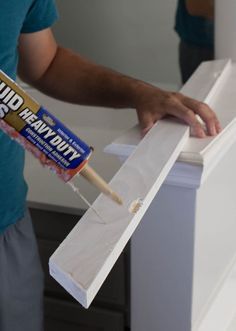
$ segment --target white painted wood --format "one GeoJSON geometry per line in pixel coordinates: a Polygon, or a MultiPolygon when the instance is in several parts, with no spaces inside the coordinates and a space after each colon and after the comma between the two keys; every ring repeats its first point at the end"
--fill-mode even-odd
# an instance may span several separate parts
{"type": "Polygon", "coordinates": [[[121,207],[116,205],[106,197],[102,195],[94,202],[93,206],[107,223],[103,225],[97,215],[90,208],[80,221],[52,256],[49,261],[50,271],[51,275],[72,295],[85,307],[88,307],[128,241],[133,233],[160,187],[179,154],[188,137],[189,130],[187,126],[170,120],[164,123],[160,122],[155,126],[149,132],[140,143],[137,148],[124,164],[110,183],[111,187],[123,197],[125,206],[121,207]],[[143,199],[143,205],[135,215],[128,212],[131,202],[139,198],[143,199]]]}
{"type": "Polygon", "coordinates": [[[134,234],[131,240],[131,331],[191,331],[192,282],[192,278],[194,246],[195,206],[196,194],[196,190],[184,187],[172,186],[164,184],[161,188],[144,217],[140,225],[134,234]]]}
{"type": "Polygon", "coordinates": [[[236,329],[236,312],[230,324],[227,329],[227,330],[224,331],[235,331],[236,329]]]}
{"type": "MultiPolygon", "coordinates": [[[[236,142],[235,142],[228,151],[215,167],[206,180],[200,187],[197,192],[194,237],[194,258],[192,298],[192,321],[193,325],[196,329],[203,319],[208,315],[209,311],[217,298],[217,294],[225,282],[232,270],[232,265],[236,255],[236,242],[235,238],[236,228],[235,216],[236,210],[235,198],[236,194],[236,179],[235,175],[236,159],[236,142]]],[[[227,319],[223,310],[220,316],[223,319],[227,319]]]]}
{"type": "MultiPolygon", "coordinates": [[[[236,65],[226,61],[214,63],[224,64],[218,72],[209,68],[207,62],[204,70],[208,68],[209,83],[203,72],[198,72],[198,78],[196,83],[194,75],[186,85],[191,93],[200,99],[208,101],[220,118],[224,131],[216,138],[208,138],[198,141],[191,137],[185,145],[181,155],[186,152],[182,160],[180,157],[170,172],[161,189],[146,213],[140,226],[132,238],[131,245],[131,283],[132,287],[131,300],[131,330],[168,331],[222,331],[235,330],[236,323],[235,316],[234,272],[233,262],[236,254],[236,239],[235,205],[236,187],[235,177],[236,157],[236,139],[235,114],[236,95],[235,91],[236,73],[236,65]],[[220,79],[213,80],[214,73],[220,79]],[[145,289],[143,285],[145,280],[145,289]]],[[[116,141],[108,148],[119,147],[119,156],[127,157],[129,153],[139,140],[138,132],[134,130],[116,141]]]]}
{"type": "MultiPolygon", "coordinates": [[[[172,331],[197,331],[203,320],[207,319],[212,307],[216,305],[218,294],[227,282],[232,272],[232,265],[236,252],[236,243],[235,236],[236,230],[235,211],[236,182],[235,178],[236,156],[236,142],[209,175],[205,182],[198,187],[189,188],[184,185],[168,185],[165,181],[144,217],[142,222],[132,238],[131,243],[131,284],[132,288],[131,297],[131,330],[140,331],[144,330],[155,331],[163,330],[172,331]]],[[[227,309],[218,310],[217,315],[212,314],[211,320],[220,319],[225,326],[230,322],[236,307],[233,303],[234,293],[231,297],[226,296],[223,302],[227,309]]],[[[209,327],[210,331],[215,329],[209,327]]]]}
{"type": "Polygon", "coordinates": [[[207,331],[211,330],[218,331],[228,331],[230,327],[234,331],[236,324],[232,322],[234,319],[236,311],[236,263],[234,258],[234,262],[230,267],[230,271],[223,283],[219,288],[216,296],[205,317],[200,324],[201,325],[196,325],[193,329],[193,331],[207,331]]]}
{"type": "Polygon", "coordinates": [[[227,77],[231,69],[232,64],[230,58],[225,60],[219,60],[203,62],[198,68],[193,75],[183,87],[182,86],[181,92],[186,95],[209,104],[214,97],[220,90],[224,84],[227,77]]]}

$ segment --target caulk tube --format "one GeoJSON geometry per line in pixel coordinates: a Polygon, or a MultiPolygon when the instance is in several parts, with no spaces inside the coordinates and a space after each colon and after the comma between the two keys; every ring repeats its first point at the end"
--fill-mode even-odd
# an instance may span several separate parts
{"type": "Polygon", "coordinates": [[[71,182],[77,174],[81,173],[86,178],[94,185],[98,187],[101,191],[109,196],[116,202],[122,204],[121,200],[117,195],[99,175],[91,168],[87,164],[88,160],[91,155],[92,150],[89,146],[72,132],[68,128],[46,109],[40,105],[4,73],[0,70],[0,127],[12,138],[19,142],[25,149],[29,151],[40,161],[43,166],[47,166],[53,171],[65,182],[71,182]]]}

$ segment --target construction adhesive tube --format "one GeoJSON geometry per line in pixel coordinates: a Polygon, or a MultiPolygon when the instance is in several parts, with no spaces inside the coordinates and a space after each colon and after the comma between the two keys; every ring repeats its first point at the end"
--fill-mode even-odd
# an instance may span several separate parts
{"type": "MultiPolygon", "coordinates": [[[[92,149],[83,141],[72,132],[61,122],[53,115],[40,105],[32,98],[17,84],[4,73],[0,70],[0,128],[12,138],[21,144],[24,148],[30,152],[40,161],[42,165],[48,167],[60,177],[64,182],[73,183],[72,179],[79,173],[80,173],[93,184],[98,187],[100,191],[111,197],[117,203],[122,204],[121,200],[115,192],[113,192],[106,182],[87,165],[88,160],[91,155],[92,149]]],[[[74,189],[74,185],[70,186],[74,189]]]]}

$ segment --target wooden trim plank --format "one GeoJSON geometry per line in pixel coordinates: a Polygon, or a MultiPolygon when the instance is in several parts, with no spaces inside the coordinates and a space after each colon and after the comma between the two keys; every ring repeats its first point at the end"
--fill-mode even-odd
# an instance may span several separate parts
{"type": "Polygon", "coordinates": [[[122,197],[124,202],[123,206],[119,206],[101,194],[93,204],[93,206],[101,217],[103,221],[94,212],[91,208],[87,211],[75,227],[51,257],[49,261],[50,274],[77,300],[86,308],[88,308],[116,261],[135,230],[176,160],[189,136],[189,127],[174,120],[165,120],[157,123],[140,142],[136,149],[121,167],[110,183],[111,187],[122,197]],[[142,199],[142,205],[136,213],[129,212],[130,204],[138,199],[142,199]]]}

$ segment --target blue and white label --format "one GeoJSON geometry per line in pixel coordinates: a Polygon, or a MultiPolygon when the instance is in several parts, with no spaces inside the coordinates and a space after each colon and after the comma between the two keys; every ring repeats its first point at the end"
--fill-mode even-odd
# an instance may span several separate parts
{"type": "Polygon", "coordinates": [[[88,159],[88,158],[91,153],[90,147],[68,129],[54,116],[41,106],[37,113],[32,112],[29,108],[25,108],[17,114],[26,124],[19,133],[34,145],[50,159],[54,161],[57,165],[66,170],[75,169],[79,167],[81,163],[88,159]]]}

